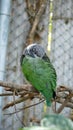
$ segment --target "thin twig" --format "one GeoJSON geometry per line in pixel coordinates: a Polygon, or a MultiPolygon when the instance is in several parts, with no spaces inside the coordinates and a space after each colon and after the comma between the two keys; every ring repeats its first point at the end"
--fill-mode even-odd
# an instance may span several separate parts
{"type": "Polygon", "coordinates": [[[45,101],[45,99],[41,100],[40,102],[33,104],[32,105],[21,108],[20,110],[24,110],[31,107],[35,106],[45,101]]]}
{"type": "Polygon", "coordinates": [[[14,94],[12,93],[1,93],[0,96],[12,96],[14,94]]]}
{"type": "MultiPolygon", "coordinates": [[[[32,93],[28,94],[28,93],[23,97],[21,97],[15,100],[15,103],[18,104],[25,101],[29,99],[33,99],[35,95],[37,97],[38,97],[38,93],[32,93]]],[[[3,111],[4,110],[14,105],[14,101],[13,101],[11,102],[10,102],[3,107],[3,111]]]]}
{"type": "MultiPolygon", "coordinates": [[[[69,102],[68,102],[65,107],[69,107],[69,108],[73,109],[73,103],[69,102]]],[[[63,104],[64,100],[65,99],[57,99],[57,103],[63,104]]]]}
{"type": "MultiPolygon", "coordinates": [[[[24,96],[26,97],[17,98],[19,99],[15,100],[15,104],[18,104],[28,99],[29,99],[29,95],[24,96]]],[[[13,101],[11,102],[10,102],[3,107],[3,111],[4,110],[14,105],[14,101],[13,101]]]]}
{"type": "Polygon", "coordinates": [[[28,108],[30,108],[34,106],[38,105],[46,100],[43,100],[45,99],[41,100],[40,102],[33,104],[32,105],[21,108],[18,110],[14,112],[5,114],[3,115],[11,115],[16,113],[17,111],[17,113],[22,111],[28,108]]]}
{"type": "MultiPolygon", "coordinates": [[[[14,103],[14,107],[15,111],[17,111],[16,107],[15,98],[15,91],[14,89],[13,97],[14,103]]],[[[19,120],[24,127],[25,125],[23,121],[22,122],[18,115],[16,112],[16,115],[19,120]]]]}
{"type": "Polygon", "coordinates": [[[57,89],[57,92],[67,91],[71,93],[73,93],[73,90],[71,86],[71,88],[67,86],[60,85],[57,89]]]}
{"type": "Polygon", "coordinates": [[[70,93],[66,98],[62,105],[60,106],[56,112],[57,113],[61,113],[64,108],[64,106],[65,108],[67,104],[71,98],[71,97],[70,93]]]}
{"type": "Polygon", "coordinates": [[[28,37],[30,37],[28,39],[30,40],[27,40],[31,42],[29,43],[30,45],[33,41],[33,40],[37,26],[43,13],[45,9],[47,4],[47,0],[43,0],[42,4],[39,10],[38,11],[38,12],[35,17],[35,19],[33,23],[33,25],[28,37]]]}

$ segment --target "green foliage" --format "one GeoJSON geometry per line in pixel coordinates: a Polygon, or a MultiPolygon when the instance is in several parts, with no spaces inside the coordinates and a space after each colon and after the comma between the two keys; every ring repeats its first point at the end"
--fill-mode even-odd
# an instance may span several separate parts
{"type": "Polygon", "coordinates": [[[69,119],[61,115],[54,114],[52,115],[48,115],[44,117],[41,121],[41,125],[47,127],[53,126],[56,127],[56,130],[58,129],[63,130],[73,130],[73,122],[69,119]]]}
{"type": "Polygon", "coordinates": [[[60,130],[58,127],[58,129],[54,126],[46,127],[37,126],[33,127],[26,127],[19,130],[60,130]]]}
{"type": "Polygon", "coordinates": [[[70,119],[66,118],[61,115],[54,114],[52,115],[44,116],[46,117],[42,119],[40,125],[42,126],[38,126],[26,127],[19,130],[73,130],[73,123],[70,119]]]}

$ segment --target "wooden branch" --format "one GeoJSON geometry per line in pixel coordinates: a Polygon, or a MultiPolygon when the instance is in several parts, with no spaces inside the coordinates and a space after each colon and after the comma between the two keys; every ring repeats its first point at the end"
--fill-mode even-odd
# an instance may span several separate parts
{"type": "Polygon", "coordinates": [[[16,104],[18,104],[28,99],[29,99],[29,95],[24,96],[26,97],[22,97],[15,100],[15,104],[14,103],[14,101],[10,102],[6,105],[3,107],[3,111],[4,110],[10,107],[16,104]]]}
{"type": "Polygon", "coordinates": [[[35,17],[35,19],[33,23],[33,25],[30,31],[27,41],[28,44],[31,44],[33,41],[34,35],[38,24],[43,13],[45,9],[47,4],[47,0],[43,0],[43,1],[39,10],[38,11],[38,12],[35,17]]]}
{"type": "MultiPolygon", "coordinates": [[[[69,102],[68,102],[65,107],[71,107],[69,108],[73,109],[73,103],[69,102]]],[[[57,99],[57,103],[63,104],[64,103],[64,99],[57,99]]]]}
{"type": "Polygon", "coordinates": [[[6,82],[2,81],[0,81],[0,87],[2,87],[7,88],[4,90],[13,91],[15,90],[20,91],[24,91],[22,90],[28,91],[32,91],[30,92],[35,91],[37,90],[33,88],[35,87],[32,87],[32,85],[28,84],[21,85],[13,83],[6,82]]]}
{"type": "Polygon", "coordinates": [[[73,115],[71,115],[66,118],[70,118],[73,122],[73,115]]]}
{"type": "Polygon", "coordinates": [[[60,85],[57,89],[57,92],[67,91],[73,94],[73,90],[71,86],[71,88],[67,86],[60,85]]]}
{"type": "Polygon", "coordinates": [[[30,108],[34,106],[38,105],[45,101],[44,99],[40,101],[31,105],[23,107],[24,108],[21,108],[18,110],[17,111],[5,114],[3,115],[11,115],[19,112],[24,110],[28,108],[30,108]]]}
{"type": "Polygon", "coordinates": [[[37,98],[38,96],[37,97],[38,93],[32,93],[28,94],[28,92],[25,96],[24,94],[24,97],[21,97],[17,99],[14,101],[10,102],[3,107],[3,111],[4,110],[16,104],[18,104],[25,101],[29,99],[33,99],[36,95],[37,98]]]}
{"type": "Polygon", "coordinates": [[[61,113],[64,108],[65,106],[66,108],[67,104],[71,98],[71,97],[70,93],[66,98],[62,104],[56,112],[57,113],[61,113]]]}
{"type": "Polygon", "coordinates": [[[35,118],[30,118],[30,122],[34,122],[40,124],[40,120],[39,120],[35,118]]]}
{"type": "Polygon", "coordinates": [[[14,94],[12,93],[1,93],[0,96],[12,96],[14,94]]]}
{"type": "MultiPolygon", "coordinates": [[[[13,83],[6,82],[2,81],[0,81],[0,87],[4,87],[6,91],[10,91],[12,93],[4,93],[0,94],[0,96],[11,96],[15,90],[15,92],[16,96],[20,96],[20,98],[16,99],[15,103],[17,104],[22,102],[28,99],[32,99],[31,100],[34,98],[39,98],[40,100],[40,96],[39,93],[32,85],[28,84],[21,85],[13,83]]],[[[68,87],[62,86],[61,86],[57,88],[57,97],[56,101],[57,103],[61,103],[62,105],[59,109],[58,111],[60,112],[65,107],[69,107],[73,109],[73,98],[72,100],[73,94],[73,89],[68,87]],[[65,100],[69,93],[70,93],[70,97],[71,96],[69,100],[65,101],[65,100]]],[[[7,108],[9,108],[9,107],[14,105],[14,101],[10,102],[6,105],[4,106],[3,110],[7,108]]]]}

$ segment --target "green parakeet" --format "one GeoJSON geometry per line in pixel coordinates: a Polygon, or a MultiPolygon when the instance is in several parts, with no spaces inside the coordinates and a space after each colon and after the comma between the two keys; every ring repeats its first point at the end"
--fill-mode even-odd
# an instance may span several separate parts
{"type": "Polygon", "coordinates": [[[22,71],[27,80],[45,97],[47,105],[49,106],[51,105],[52,97],[53,99],[56,95],[55,93],[56,85],[57,77],[56,72],[53,66],[50,61],[50,60],[47,56],[43,47],[40,47],[42,46],[36,43],[35,43],[33,44],[32,44],[28,46],[25,48],[21,57],[21,65],[22,71]]]}

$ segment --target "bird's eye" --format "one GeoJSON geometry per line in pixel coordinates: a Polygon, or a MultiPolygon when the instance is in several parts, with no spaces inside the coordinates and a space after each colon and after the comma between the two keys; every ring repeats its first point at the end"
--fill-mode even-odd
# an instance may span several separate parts
{"type": "Polygon", "coordinates": [[[36,54],[36,49],[37,48],[33,47],[32,51],[36,54]]]}

